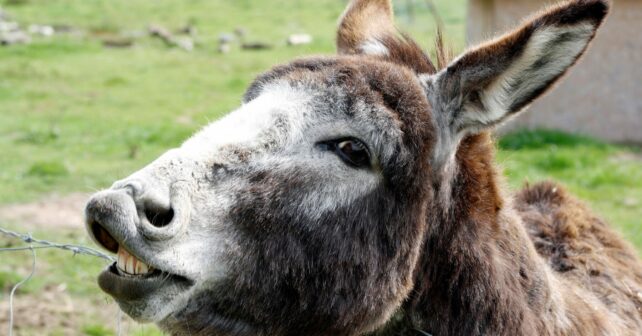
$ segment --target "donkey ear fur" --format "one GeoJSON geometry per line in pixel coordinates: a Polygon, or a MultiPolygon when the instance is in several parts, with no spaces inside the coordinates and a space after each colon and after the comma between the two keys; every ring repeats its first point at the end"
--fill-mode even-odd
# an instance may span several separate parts
{"type": "Polygon", "coordinates": [[[456,59],[446,68],[434,75],[426,75],[426,81],[430,100],[439,115],[441,127],[447,127],[451,136],[477,132],[497,124],[520,111],[554,84],[578,59],[584,52],[608,11],[608,3],[603,0],[576,0],[549,8],[527,21],[519,28],[510,33],[471,49],[456,59]]]}
{"type": "Polygon", "coordinates": [[[406,35],[399,33],[394,24],[393,11],[391,0],[352,0],[341,18],[337,34],[337,47],[339,54],[367,55],[374,56],[408,67],[417,73],[436,73],[435,68],[428,57],[416,43],[406,35]]]}
{"type": "Polygon", "coordinates": [[[394,35],[396,31],[394,24],[392,5],[390,0],[352,0],[342,16],[337,34],[337,48],[339,53],[344,54],[367,54],[384,55],[388,52],[386,47],[381,41],[388,36],[394,35]]]}

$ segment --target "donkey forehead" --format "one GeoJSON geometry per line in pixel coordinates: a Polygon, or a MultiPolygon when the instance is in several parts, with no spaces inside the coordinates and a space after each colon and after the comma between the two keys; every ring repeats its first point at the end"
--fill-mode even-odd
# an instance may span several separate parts
{"type": "Polygon", "coordinates": [[[363,58],[344,57],[343,58],[309,59],[296,61],[288,65],[278,67],[258,78],[247,91],[243,105],[222,119],[207,126],[184,144],[185,148],[198,147],[201,156],[205,151],[221,153],[221,148],[226,148],[235,155],[241,152],[263,152],[273,150],[284,150],[300,142],[313,142],[343,137],[357,137],[365,141],[384,161],[399,150],[404,136],[415,133],[408,129],[425,126],[430,112],[424,93],[415,75],[404,68],[382,62],[371,61],[363,58]]]}

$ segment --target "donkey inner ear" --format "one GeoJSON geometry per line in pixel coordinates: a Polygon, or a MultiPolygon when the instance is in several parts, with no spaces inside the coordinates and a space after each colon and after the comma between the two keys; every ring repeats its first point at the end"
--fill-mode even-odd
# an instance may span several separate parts
{"type": "Polygon", "coordinates": [[[441,128],[448,128],[448,133],[452,136],[478,132],[486,128],[497,124],[521,110],[542,94],[558,80],[578,59],[584,52],[608,11],[608,3],[603,0],[576,0],[553,7],[539,14],[514,31],[470,50],[456,59],[446,68],[436,74],[425,76],[429,97],[441,120],[441,128]]]}
{"type": "Polygon", "coordinates": [[[385,55],[389,52],[386,47],[382,42],[382,39],[396,34],[394,23],[392,5],[390,0],[352,0],[342,16],[337,34],[337,49],[340,54],[362,54],[385,55]]]}

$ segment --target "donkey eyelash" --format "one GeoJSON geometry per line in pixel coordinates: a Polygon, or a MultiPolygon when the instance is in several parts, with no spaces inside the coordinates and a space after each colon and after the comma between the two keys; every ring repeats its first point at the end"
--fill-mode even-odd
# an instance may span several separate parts
{"type": "Polygon", "coordinates": [[[357,168],[369,168],[372,166],[372,162],[370,152],[364,142],[356,138],[350,137],[342,138],[330,140],[322,141],[316,144],[322,151],[329,151],[333,152],[347,164],[352,167],[357,168]],[[354,147],[356,148],[346,148],[346,146],[354,147]]]}

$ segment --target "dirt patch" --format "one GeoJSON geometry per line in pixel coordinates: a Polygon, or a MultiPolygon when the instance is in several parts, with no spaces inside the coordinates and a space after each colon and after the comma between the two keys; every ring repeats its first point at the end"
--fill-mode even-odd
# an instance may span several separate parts
{"type": "MultiPolygon", "coordinates": [[[[58,329],[65,332],[79,329],[73,318],[76,308],[71,299],[65,292],[65,288],[61,285],[56,287],[48,288],[44,291],[36,296],[28,295],[19,295],[14,298],[13,313],[14,311],[14,333],[19,334],[23,331],[38,329],[39,330],[53,330],[58,329]]],[[[0,330],[7,330],[9,317],[9,302],[8,297],[3,299],[0,305],[0,330]]]]}
{"type": "MultiPolygon", "coordinates": [[[[157,330],[152,326],[139,325],[124,314],[119,314],[118,305],[106,295],[98,292],[85,295],[72,294],[67,291],[68,286],[80,286],[77,281],[82,281],[77,278],[70,278],[68,284],[45,280],[45,285],[34,292],[19,289],[14,298],[13,308],[14,322],[13,334],[17,336],[56,335],[116,335],[119,315],[121,319],[121,335],[127,335],[135,331],[139,334],[146,334],[148,330],[157,330]]],[[[80,232],[84,235],[84,207],[89,198],[88,194],[77,193],[64,196],[50,195],[36,202],[19,204],[0,205],[0,227],[4,222],[19,226],[19,231],[23,234],[32,230],[80,232]]],[[[20,275],[6,283],[6,288],[0,288],[0,335],[7,335],[9,323],[9,292],[13,284],[31,271],[30,259],[23,264],[4,268],[0,264],[0,273],[20,275]]],[[[43,258],[38,258],[36,263],[37,273],[30,281],[41,280],[54,272],[57,264],[50,264],[43,258]]],[[[62,259],[55,262],[74,262],[72,257],[62,259]]],[[[38,255],[42,256],[51,250],[40,250],[38,255]]]]}
{"type": "Polygon", "coordinates": [[[610,160],[617,163],[622,162],[631,162],[638,163],[642,164],[642,152],[621,152],[611,156],[610,160]]]}
{"type": "Polygon", "coordinates": [[[31,229],[79,229],[83,227],[84,223],[84,208],[86,203],[89,198],[89,194],[79,193],[76,193],[64,196],[50,195],[36,202],[19,204],[12,204],[0,206],[0,222],[8,222],[17,224],[26,230],[31,229]]]}
{"type": "MultiPolygon", "coordinates": [[[[67,293],[65,283],[54,286],[48,286],[41,292],[37,294],[31,294],[17,295],[14,299],[13,309],[14,313],[14,323],[13,333],[17,336],[25,336],[49,334],[63,335],[116,334],[118,322],[118,308],[116,304],[107,300],[95,302],[85,299],[71,296],[67,293]]],[[[0,332],[8,331],[9,321],[9,302],[8,297],[3,297],[0,303],[0,332]]],[[[137,324],[123,314],[121,325],[122,335],[128,330],[137,329],[137,324]]]]}

